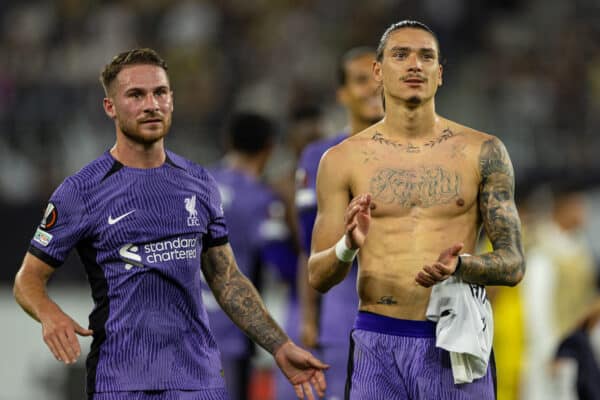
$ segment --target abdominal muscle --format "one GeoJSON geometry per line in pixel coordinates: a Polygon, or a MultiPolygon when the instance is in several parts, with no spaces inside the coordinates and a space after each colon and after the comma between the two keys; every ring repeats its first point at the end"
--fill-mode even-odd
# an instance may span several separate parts
{"type": "Polygon", "coordinates": [[[359,261],[358,291],[360,300],[359,310],[362,310],[396,318],[416,320],[424,320],[431,290],[430,288],[425,288],[416,284],[415,279],[417,273],[423,268],[423,263],[413,258],[409,259],[393,258],[387,257],[387,259],[374,259],[372,265],[367,264],[359,261]]]}
{"type": "Polygon", "coordinates": [[[468,223],[464,215],[459,221],[444,220],[422,221],[407,223],[406,218],[373,220],[366,241],[359,254],[358,291],[360,302],[358,309],[395,318],[414,320],[425,320],[425,313],[428,305],[431,289],[416,284],[415,278],[425,265],[431,265],[437,260],[441,252],[455,243],[460,242],[465,244],[464,252],[472,252],[476,241],[474,222],[468,223]]]}

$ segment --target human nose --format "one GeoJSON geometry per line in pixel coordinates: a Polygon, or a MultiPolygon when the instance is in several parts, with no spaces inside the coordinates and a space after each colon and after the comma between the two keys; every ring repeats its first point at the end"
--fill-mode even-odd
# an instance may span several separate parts
{"type": "Polygon", "coordinates": [[[411,52],[413,53],[410,53],[407,60],[408,70],[410,72],[419,72],[422,70],[421,65],[421,61],[420,59],[415,52],[411,52]]]}
{"type": "Polygon", "coordinates": [[[159,105],[157,100],[155,96],[151,93],[147,95],[146,95],[144,99],[144,111],[149,112],[153,112],[158,110],[159,109],[159,105]]]}

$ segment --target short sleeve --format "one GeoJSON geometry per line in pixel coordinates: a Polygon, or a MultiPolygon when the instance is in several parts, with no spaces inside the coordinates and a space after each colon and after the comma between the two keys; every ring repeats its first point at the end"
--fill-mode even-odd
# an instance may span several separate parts
{"type": "Polygon", "coordinates": [[[213,178],[209,174],[208,185],[208,204],[209,220],[207,228],[207,232],[203,238],[203,249],[205,250],[211,247],[219,246],[229,242],[228,235],[228,231],[221,198],[217,185],[213,178]]]}
{"type": "Polygon", "coordinates": [[[42,219],[31,241],[28,251],[48,264],[55,268],[63,264],[70,251],[83,237],[86,230],[86,208],[78,191],[70,181],[64,181],[56,190],[51,197],[44,212],[42,219]]]}

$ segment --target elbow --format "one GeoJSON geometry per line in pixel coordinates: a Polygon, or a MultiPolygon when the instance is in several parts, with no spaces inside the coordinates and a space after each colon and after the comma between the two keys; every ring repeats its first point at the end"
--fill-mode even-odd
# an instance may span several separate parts
{"type": "Polygon", "coordinates": [[[317,278],[314,273],[309,272],[308,281],[310,286],[314,289],[318,291],[319,293],[324,294],[332,287],[325,284],[325,283],[317,278]]]}
{"type": "Polygon", "coordinates": [[[19,273],[17,273],[17,274],[14,281],[12,291],[13,296],[18,303],[19,299],[19,273]]]}
{"type": "Polygon", "coordinates": [[[517,257],[513,269],[513,273],[510,280],[509,285],[513,287],[520,283],[524,277],[526,266],[525,259],[522,254],[517,257]]]}
{"type": "Polygon", "coordinates": [[[311,287],[319,292],[319,293],[324,294],[331,288],[331,285],[327,285],[325,281],[324,280],[319,278],[317,273],[312,269],[314,268],[310,268],[310,264],[309,262],[308,275],[308,282],[310,286],[311,287]]]}

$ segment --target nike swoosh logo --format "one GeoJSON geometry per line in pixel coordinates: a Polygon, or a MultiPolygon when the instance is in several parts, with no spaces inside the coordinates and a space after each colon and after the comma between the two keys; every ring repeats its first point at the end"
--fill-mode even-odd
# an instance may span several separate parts
{"type": "Polygon", "coordinates": [[[109,214],[108,220],[108,224],[111,225],[115,224],[124,218],[136,211],[137,210],[132,210],[113,219],[109,214]]]}

